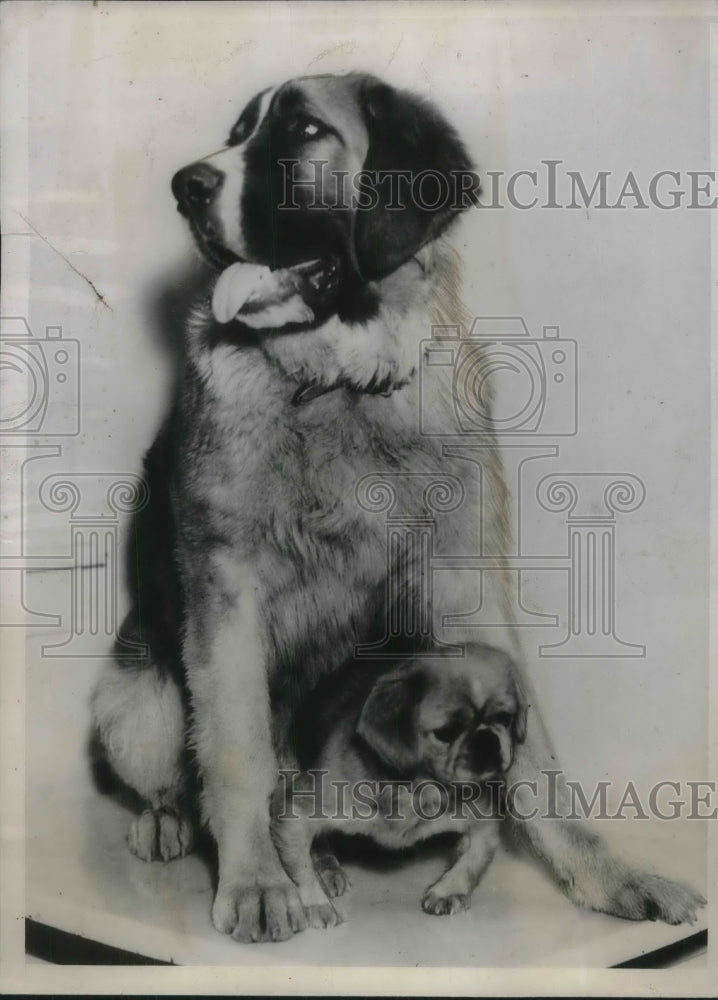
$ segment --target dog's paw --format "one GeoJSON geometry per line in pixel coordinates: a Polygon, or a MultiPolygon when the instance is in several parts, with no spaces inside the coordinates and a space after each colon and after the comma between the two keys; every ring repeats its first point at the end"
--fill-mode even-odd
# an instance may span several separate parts
{"type": "Polygon", "coordinates": [[[470,894],[452,893],[445,894],[435,888],[429,888],[423,898],[421,905],[424,912],[434,915],[449,915],[469,910],[471,905],[471,899],[470,894]]]}
{"type": "Polygon", "coordinates": [[[295,886],[288,880],[269,885],[247,884],[219,884],[212,910],[212,921],[218,931],[231,936],[234,940],[245,943],[286,940],[307,927],[307,918],[295,886]]]}
{"type": "Polygon", "coordinates": [[[340,866],[335,869],[328,868],[319,871],[319,875],[327,895],[331,898],[337,898],[343,895],[351,885],[350,881],[344,870],[340,866]]]}
{"type": "MultiPolygon", "coordinates": [[[[338,912],[327,897],[326,888],[319,875],[315,873],[315,876],[302,880],[298,886],[298,892],[306,914],[308,924],[311,928],[324,929],[333,927],[343,922],[343,918],[338,912]]],[[[334,859],[337,868],[339,864],[334,859]]]]}
{"type": "Polygon", "coordinates": [[[325,929],[333,927],[343,922],[343,919],[331,903],[328,900],[324,902],[311,904],[306,906],[305,910],[309,927],[317,929],[325,929]]]}
{"type": "Polygon", "coordinates": [[[639,920],[663,921],[669,924],[694,923],[697,919],[697,911],[706,904],[705,898],[686,884],[676,882],[655,874],[639,872],[631,872],[613,891],[609,899],[609,912],[628,919],[639,920]]]}
{"type": "Polygon", "coordinates": [[[193,844],[193,833],[191,825],[185,818],[168,809],[150,810],[145,811],[131,823],[127,839],[130,851],[143,861],[167,861],[184,856],[191,851],[193,844]]]}
{"type": "Polygon", "coordinates": [[[330,854],[324,854],[314,858],[314,867],[327,895],[331,898],[341,897],[351,885],[350,881],[343,868],[334,856],[330,854]]]}
{"type": "Polygon", "coordinates": [[[609,857],[583,877],[569,877],[560,879],[569,896],[579,905],[626,919],[655,921],[660,920],[673,925],[696,922],[698,909],[706,904],[704,897],[689,886],[649,872],[633,870],[609,857]]]}

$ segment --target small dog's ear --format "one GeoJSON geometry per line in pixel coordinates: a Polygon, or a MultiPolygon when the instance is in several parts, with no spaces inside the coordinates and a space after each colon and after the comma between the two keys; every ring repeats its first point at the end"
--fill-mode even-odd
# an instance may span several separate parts
{"type": "Polygon", "coordinates": [[[515,742],[520,743],[525,742],[527,731],[527,725],[528,705],[524,705],[518,707],[517,713],[514,718],[513,727],[513,737],[515,742]]]}
{"type": "Polygon", "coordinates": [[[424,692],[424,678],[414,664],[403,666],[382,677],[376,682],[364,704],[357,723],[356,732],[393,770],[409,775],[419,762],[415,719],[416,711],[424,692]]]}
{"type": "Polygon", "coordinates": [[[368,75],[360,89],[360,102],[369,136],[369,147],[363,170],[378,173],[376,181],[369,179],[368,189],[376,193],[376,204],[369,208],[357,208],[354,226],[354,250],[362,277],[373,279],[385,276],[407,261],[424,245],[438,236],[456,215],[478,201],[480,185],[467,153],[457,133],[430,103],[411,93],[398,90],[368,75]],[[398,171],[410,173],[410,181],[402,180],[397,196],[395,189],[398,171]],[[411,181],[428,171],[424,180],[412,185],[411,181]],[[404,207],[388,208],[392,201],[404,207]]]}
{"type": "Polygon", "coordinates": [[[516,743],[521,743],[525,742],[527,731],[527,719],[529,707],[530,707],[520,683],[517,679],[515,683],[515,688],[517,700],[517,709],[513,720],[512,733],[513,738],[516,743]]]}

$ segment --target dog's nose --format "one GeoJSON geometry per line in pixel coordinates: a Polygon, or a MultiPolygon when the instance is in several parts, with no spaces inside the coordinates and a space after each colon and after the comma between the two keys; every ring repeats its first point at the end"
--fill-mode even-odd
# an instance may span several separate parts
{"type": "Polygon", "coordinates": [[[180,211],[186,214],[199,208],[205,208],[209,206],[218,192],[222,182],[223,176],[221,172],[206,163],[196,163],[183,168],[174,175],[171,183],[172,191],[177,201],[180,211]]]}

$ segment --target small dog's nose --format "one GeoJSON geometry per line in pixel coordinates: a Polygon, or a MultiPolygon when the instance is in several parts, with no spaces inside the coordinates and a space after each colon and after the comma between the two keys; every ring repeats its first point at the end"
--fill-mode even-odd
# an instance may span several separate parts
{"type": "Polygon", "coordinates": [[[501,760],[501,746],[497,735],[489,729],[478,729],[471,738],[471,756],[478,770],[482,770],[489,766],[497,766],[501,760]]]}
{"type": "Polygon", "coordinates": [[[222,173],[208,164],[199,162],[188,166],[175,173],[171,183],[172,191],[177,201],[180,211],[185,214],[194,209],[208,207],[218,192],[223,179],[222,173]]]}

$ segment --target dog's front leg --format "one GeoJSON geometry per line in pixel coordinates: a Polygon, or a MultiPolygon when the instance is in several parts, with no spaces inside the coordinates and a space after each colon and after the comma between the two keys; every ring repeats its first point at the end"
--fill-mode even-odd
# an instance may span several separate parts
{"type": "MultiPolygon", "coordinates": [[[[272,835],[286,870],[295,884],[304,907],[309,925],[314,928],[326,928],[334,926],[342,920],[329,899],[324,885],[315,867],[312,849],[314,838],[320,836],[324,825],[323,820],[311,819],[318,802],[313,801],[314,779],[307,775],[299,775],[295,781],[279,785],[273,797],[272,822],[272,835]]],[[[332,789],[328,789],[330,800],[321,799],[322,809],[329,814],[333,804],[332,789]]],[[[334,859],[335,871],[339,868],[338,862],[334,859]]]]}
{"type": "Polygon", "coordinates": [[[193,740],[202,774],[202,806],[205,819],[218,845],[218,883],[211,915],[216,928],[240,941],[283,940],[306,927],[305,915],[295,887],[283,869],[270,836],[269,800],[277,781],[277,762],[273,746],[268,684],[268,655],[259,612],[259,582],[251,567],[235,565],[230,554],[214,553],[191,570],[183,653],[193,706],[193,740]]]}
{"type": "Polygon", "coordinates": [[[434,883],[427,889],[422,901],[422,908],[425,912],[436,915],[450,914],[470,909],[472,892],[476,888],[492,860],[499,842],[498,821],[487,818],[462,835],[458,846],[457,855],[451,867],[434,883]]]}

